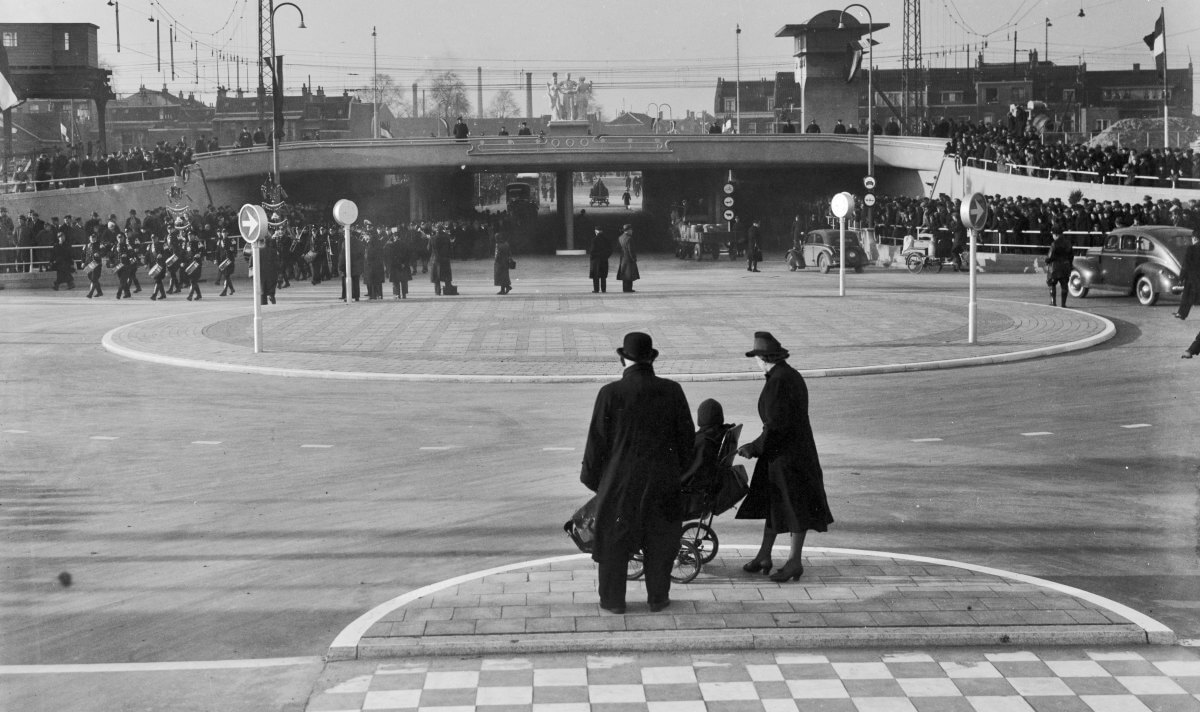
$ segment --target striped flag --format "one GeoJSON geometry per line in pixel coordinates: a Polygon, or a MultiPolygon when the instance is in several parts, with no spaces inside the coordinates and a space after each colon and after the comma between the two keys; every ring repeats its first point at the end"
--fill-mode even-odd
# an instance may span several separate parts
{"type": "Polygon", "coordinates": [[[11,81],[6,49],[0,44],[0,111],[6,111],[19,105],[24,101],[16,92],[11,81]]]}
{"type": "Polygon", "coordinates": [[[1143,38],[1145,43],[1152,52],[1155,59],[1156,69],[1160,76],[1165,76],[1166,67],[1165,26],[1165,9],[1160,9],[1160,15],[1155,24],[1154,31],[1143,38]]]}

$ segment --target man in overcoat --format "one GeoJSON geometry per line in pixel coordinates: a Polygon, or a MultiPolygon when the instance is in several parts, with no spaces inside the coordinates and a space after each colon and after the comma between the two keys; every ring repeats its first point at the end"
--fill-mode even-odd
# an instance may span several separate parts
{"type": "Polygon", "coordinates": [[[625,224],[617,241],[621,251],[617,276],[622,282],[622,292],[634,293],[633,282],[640,278],[636,253],[633,246],[633,225],[625,224]]]}
{"type": "Polygon", "coordinates": [[[1070,238],[1062,233],[1061,229],[1056,229],[1053,241],[1046,259],[1047,269],[1047,284],[1049,288],[1051,300],[1049,305],[1066,307],[1069,280],[1072,269],[1074,256],[1070,238]],[[1056,286],[1060,286],[1061,296],[1061,304],[1057,303],[1055,290],[1056,286]]]}
{"type": "Polygon", "coordinates": [[[658,354],[649,335],[631,331],[617,350],[624,367],[621,380],[602,386],[594,405],[580,477],[582,483],[597,494],[596,532],[592,558],[599,564],[598,581],[601,608],[614,613],[625,612],[627,563],[632,553],[643,551],[645,580],[650,611],[658,611],[669,605],[670,573],[682,535],[680,476],[690,464],[695,429],[686,398],[679,383],[656,376],[652,365],[658,354]]]}
{"type": "Polygon", "coordinates": [[[589,277],[592,281],[593,293],[599,293],[606,292],[606,284],[609,271],[609,258],[612,253],[612,247],[607,237],[604,236],[601,228],[597,225],[594,229],[594,234],[589,251],[589,277]]]}
{"type": "Polygon", "coordinates": [[[1185,252],[1180,276],[1184,284],[1180,305],[1174,316],[1180,319],[1186,319],[1194,303],[1200,299],[1200,236],[1194,230],[1190,239],[1190,243],[1185,252]]]}

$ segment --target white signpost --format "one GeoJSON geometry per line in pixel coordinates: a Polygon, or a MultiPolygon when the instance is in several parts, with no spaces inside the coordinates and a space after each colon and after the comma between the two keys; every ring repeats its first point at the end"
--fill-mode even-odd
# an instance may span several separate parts
{"type": "Polygon", "coordinates": [[[346,304],[350,304],[353,285],[351,281],[353,277],[351,267],[351,239],[350,226],[358,219],[358,209],[355,203],[347,199],[339,199],[333,207],[333,216],[336,222],[343,226],[344,232],[343,238],[344,260],[343,266],[345,274],[344,281],[344,291],[346,304]]]}
{"type": "Polygon", "coordinates": [[[254,353],[262,353],[262,337],[260,299],[261,290],[260,285],[261,273],[260,254],[259,250],[266,232],[268,218],[266,212],[261,206],[254,204],[245,204],[238,212],[238,224],[240,233],[243,238],[252,248],[252,262],[253,274],[252,291],[253,313],[253,337],[254,353]]]}
{"type": "Polygon", "coordinates": [[[976,264],[978,231],[985,228],[989,215],[989,207],[985,197],[979,193],[973,193],[962,203],[959,216],[964,226],[968,228],[969,236],[969,260],[968,264],[969,284],[968,327],[968,344],[975,344],[977,340],[977,331],[976,314],[977,310],[976,297],[976,264]]]}
{"type": "Polygon", "coordinates": [[[834,196],[831,200],[831,211],[839,220],[839,296],[845,296],[845,263],[846,247],[845,243],[846,231],[846,217],[854,210],[855,201],[854,196],[848,192],[843,192],[834,196]]]}

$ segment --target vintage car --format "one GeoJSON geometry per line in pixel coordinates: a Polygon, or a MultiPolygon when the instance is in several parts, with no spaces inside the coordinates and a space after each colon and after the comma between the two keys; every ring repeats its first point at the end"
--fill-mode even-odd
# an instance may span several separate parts
{"type": "Polygon", "coordinates": [[[1147,306],[1155,305],[1161,294],[1178,294],[1182,291],[1181,270],[1184,254],[1190,242],[1191,229],[1169,226],[1138,226],[1118,229],[1108,234],[1102,247],[1089,249],[1088,254],[1074,259],[1068,287],[1070,295],[1077,298],[1085,298],[1092,289],[1112,291],[1135,295],[1141,304],[1147,306]]]}
{"type": "MultiPolygon", "coordinates": [[[[800,247],[805,266],[816,266],[823,274],[840,265],[839,246],[839,229],[820,229],[807,232],[800,247]]],[[[845,235],[846,247],[846,257],[845,266],[859,273],[863,272],[867,261],[866,254],[855,231],[847,230],[845,235]]]]}

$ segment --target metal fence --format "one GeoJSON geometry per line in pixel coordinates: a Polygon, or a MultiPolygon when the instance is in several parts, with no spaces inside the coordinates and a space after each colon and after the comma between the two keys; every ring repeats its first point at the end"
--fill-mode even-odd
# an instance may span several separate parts
{"type": "Polygon", "coordinates": [[[1010,163],[1000,163],[994,160],[971,157],[959,160],[965,165],[990,171],[1018,175],[1064,181],[1143,187],[1158,187],[1195,190],[1200,189],[1200,179],[1180,176],[1172,176],[1161,179],[1157,176],[1136,175],[1130,176],[1122,172],[1111,173],[1102,175],[1098,172],[1079,169],[1061,169],[1010,163]]]}

